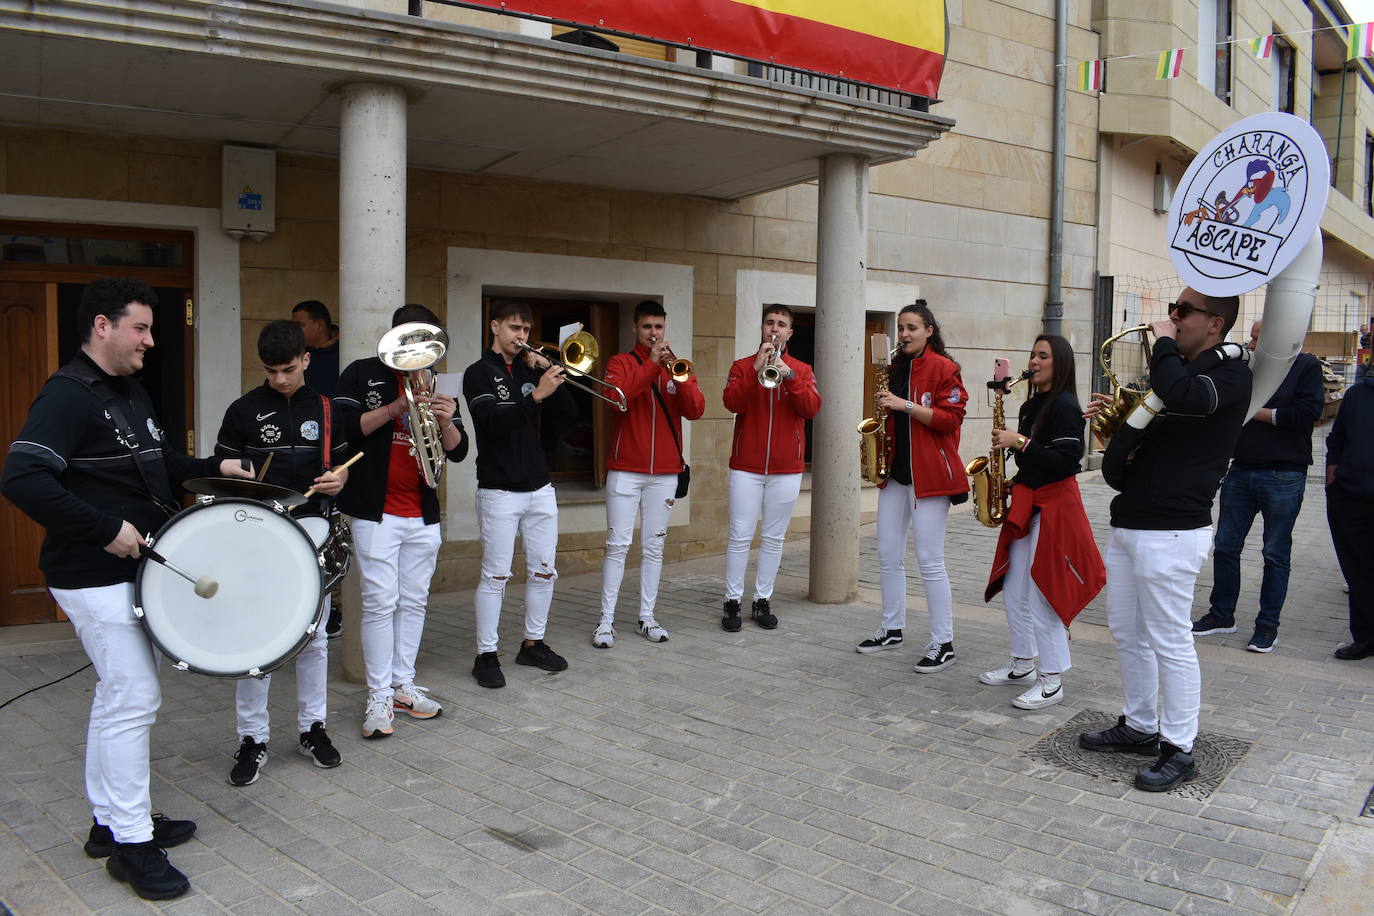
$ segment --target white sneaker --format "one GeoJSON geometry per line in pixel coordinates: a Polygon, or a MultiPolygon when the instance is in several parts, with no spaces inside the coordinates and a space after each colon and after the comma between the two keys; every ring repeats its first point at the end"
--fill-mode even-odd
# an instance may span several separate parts
{"type": "Polygon", "coordinates": [[[427,688],[416,686],[414,682],[394,687],[393,704],[393,710],[403,712],[416,719],[427,719],[439,716],[443,709],[442,705],[427,696],[427,688]]]}
{"type": "Polygon", "coordinates": [[[985,672],[979,675],[979,681],[985,685],[999,686],[1018,685],[1028,683],[1034,683],[1037,667],[1029,660],[1023,660],[1013,659],[1010,663],[1002,667],[985,672]],[[1025,661],[1030,666],[1025,670],[1018,670],[1017,661],[1025,661]]]}
{"type": "Polygon", "coordinates": [[[669,637],[667,631],[653,619],[647,620],[642,619],[638,621],[636,629],[638,633],[650,641],[655,642],[662,642],[667,641],[669,637]]]}
{"type": "Polygon", "coordinates": [[[370,694],[366,705],[364,722],[362,728],[362,738],[367,739],[378,739],[390,736],[393,732],[392,724],[393,720],[392,701],[382,696],[370,694]]]}
{"type": "Polygon", "coordinates": [[[608,622],[601,622],[597,627],[592,638],[592,645],[597,648],[603,649],[613,647],[616,634],[613,625],[608,622]]]}
{"type": "Polygon", "coordinates": [[[1014,699],[1011,704],[1019,709],[1034,710],[1043,708],[1062,702],[1064,695],[1062,683],[1051,684],[1043,677],[1038,679],[1031,688],[1014,699]]]}

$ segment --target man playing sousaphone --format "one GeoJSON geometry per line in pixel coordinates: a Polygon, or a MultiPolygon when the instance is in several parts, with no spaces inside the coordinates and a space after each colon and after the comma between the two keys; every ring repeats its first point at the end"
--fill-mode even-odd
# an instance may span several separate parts
{"type": "MultiPolygon", "coordinates": [[[[1164,406],[1142,437],[1131,427],[1123,427],[1113,436],[1103,460],[1104,479],[1120,492],[1111,503],[1111,533],[1105,556],[1107,575],[1107,614],[1121,669],[1125,707],[1116,726],[1080,736],[1080,746],[1089,750],[1158,755],[1155,762],[1135,776],[1136,788],[1161,792],[1196,775],[1192,744],[1198,733],[1201,679],[1191,628],[1191,610],[1195,580],[1212,544],[1211,505],[1232,454],[1250,403],[1251,379],[1243,347],[1223,342],[1238,314],[1237,296],[1210,297],[1188,287],[1169,308],[1169,318],[1150,325],[1155,337],[1149,374],[1152,388],[1164,406]]],[[[1097,393],[1084,416],[1093,417],[1111,402],[1111,396],[1097,393]]]]}
{"type": "MultiPolygon", "coordinates": [[[[403,375],[376,357],[354,361],[341,373],[334,399],[340,428],[347,430],[351,447],[364,453],[337,505],[350,518],[361,582],[361,640],[368,690],[361,737],[378,740],[392,734],[394,710],[416,719],[434,718],[443,708],[414,682],[416,659],[425,621],[427,600],[441,542],[439,495],[423,479],[417,442],[422,432],[412,428],[403,375]]],[[[438,393],[420,397],[428,404],[440,432],[439,447],[448,461],[462,461],[469,444],[454,398],[438,393]]],[[[439,319],[424,305],[408,304],[393,312],[392,327],[419,321],[437,327],[439,319]]]]}

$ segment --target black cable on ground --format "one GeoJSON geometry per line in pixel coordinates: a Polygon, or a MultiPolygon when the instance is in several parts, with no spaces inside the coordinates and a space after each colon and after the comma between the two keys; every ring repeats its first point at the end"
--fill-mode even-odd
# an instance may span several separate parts
{"type": "Polygon", "coordinates": [[[84,671],[92,666],[92,662],[88,662],[87,664],[65,675],[47,683],[32,688],[0,704],[0,709],[6,708],[5,707],[31,693],[54,685],[84,671]]]}

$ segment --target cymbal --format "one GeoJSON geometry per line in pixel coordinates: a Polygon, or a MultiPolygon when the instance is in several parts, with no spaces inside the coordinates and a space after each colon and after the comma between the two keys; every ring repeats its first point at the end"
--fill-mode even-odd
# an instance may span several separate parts
{"type": "Polygon", "coordinates": [[[190,479],[184,482],[183,486],[188,492],[206,496],[243,498],[266,503],[277,503],[286,508],[297,506],[306,503],[307,499],[303,494],[288,488],[247,479],[210,477],[190,479]]]}

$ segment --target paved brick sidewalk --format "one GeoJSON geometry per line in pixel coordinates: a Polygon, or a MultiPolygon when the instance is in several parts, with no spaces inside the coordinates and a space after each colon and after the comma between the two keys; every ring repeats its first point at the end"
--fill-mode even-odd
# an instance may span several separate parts
{"type": "MultiPolygon", "coordinates": [[[[840,608],[806,603],[806,543],[790,544],[775,600],[782,627],[727,635],[718,628],[720,558],[675,564],[664,578],[659,618],[673,635],[657,645],[636,636],[627,598],[615,649],[592,649],[599,581],[592,575],[560,580],[549,640],[572,664],[556,676],[513,665],[520,587],[512,588],[503,631],[508,688],[483,691],[469,677],[473,649],[470,593],[435,595],[419,675],[448,708],[437,721],[398,721],[394,738],[370,743],[357,738],[363,688],[331,679],[332,732],[345,757],[342,768],[319,771],[293,751],[294,686],[290,668],[275,679],[273,752],[258,783],[240,790],[226,784],[235,742],[231,684],[165,671],[163,709],[153,735],[155,806],[200,823],[200,836],[172,855],[193,880],[193,895],[157,907],[170,912],[309,913],[793,913],[1286,913],[1314,874],[1323,891],[1321,912],[1357,913],[1371,898],[1322,880],[1344,843],[1371,835],[1359,813],[1374,777],[1369,736],[1374,729],[1374,663],[1336,663],[1329,651],[1344,638],[1344,597],[1326,529],[1321,489],[1313,480],[1299,525],[1293,581],[1275,654],[1246,653],[1247,611],[1235,636],[1203,639],[1204,730],[1255,744],[1207,801],[1144,793],[1038,762],[1021,753],[1083,709],[1115,715],[1120,703],[1117,669],[1099,602],[1076,623],[1066,702],[1034,714],[1012,709],[1010,690],[981,686],[975,675],[1005,658],[1007,639],[1000,603],[981,604],[994,535],[962,511],[951,518],[948,552],[955,582],[957,666],[931,677],[912,673],[925,624],[919,581],[914,579],[906,648],[867,657],[852,649],[879,621],[872,525],[863,530],[862,600],[840,608]]],[[[82,743],[92,677],[85,672],[0,710],[0,897],[19,914],[148,911],[80,851],[89,813],[81,789],[82,743]]],[[[0,659],[0,699],[63,675],[85,663],[79,650],[0,659]]],[[[1253,607],[1259,580],[1258,527],[1245,557],[1242,607],[1253,607]]],[[[1103,537],[1109,490],[1085,474],[1084,493],[1103,537]]],[[[1205,571],[1197,593],[1201,614],[1211,576],[1205,571]]]]}

